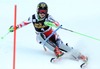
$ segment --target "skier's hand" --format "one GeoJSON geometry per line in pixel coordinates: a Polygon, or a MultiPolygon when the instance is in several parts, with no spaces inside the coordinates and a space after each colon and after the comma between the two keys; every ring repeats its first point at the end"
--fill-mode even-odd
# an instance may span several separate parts
{"type": "Polygon", "coordinates": [[[8,28],[9,32],[13,32],[14,30],[13,24],[12,26],[10,26],[9,30],[8,28]]]}
{"type": "Polygon", "coordinates": [[[61,25],[57,22],[54,22],[54,23],[57,27],[61,25]]]}
{"type": "MultiPolygon", "coordinates": [[[[10,25],[9,32],[13,32],[14,30],[14,26],[12,25],[11,27],[10,25]]],[[[16,26],[16,29],[18,29],[18,26],[16,26]]]]}
{"type": "Polygon", "coordinates": [[[43,23],[47,26],[58,28],[57,27],[54,23],[50,22],[45,22],[43,23]]]}

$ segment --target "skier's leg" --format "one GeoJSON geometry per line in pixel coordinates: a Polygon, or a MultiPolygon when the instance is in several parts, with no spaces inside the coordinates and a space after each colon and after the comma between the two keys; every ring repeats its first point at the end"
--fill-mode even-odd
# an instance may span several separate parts
{"type": "MultiPolygon", "coordinates": [[[[48,41],[44,43],[46,44],[43,44],[44,45],[50,50],[54,52],[57,58],[63,55],[63,54],[60,50],[58,46],[53,42],[50,40],[46,40],[48,41]]],[[[38,34],[37,36],[38,42],[42,44],[43,43],[46,38],[44,34],[38,34]]],[[[53,35],[50,39],[54,38],[53,35]]]]}
{"type": "Polygon", "coordinates": [[[81,54],[78,50],[74,49],[69,46],[68,46],[62,42],[62,41],[59,37],[56,42],[60,49],[70,54],[70,58],[77,60],[82,59],[80,60],[86,61],[87,59],[87,57],[81,54]]]}
{"type": "Polygon", "coordinates": [[[68,53],[71,59],[78,60],[79,60],[79,56],[82,54],[80,52],[74,49],[73,49],[68,52],[68,53]]]}
{"type": "Polygon", "coordinates": [[[44,45],[44,42],[46,38],[45,35],[41,34],[43,33],[38,33],[40,34],[37,34],[36,38],[39,44],[41,44],[45,46],[52,51],[54,51],[54,46],[53,48],[54,44],[51,43],[51,44],[48,44],[51,42],[47,43],[48,42],[47,40],[44,45]],[[51,45],[52,44],[52,47],[51,45]]]}
{"type": "Polygon", "coordinates": [[[56,41],[57,46],[63,51],[66,52],[70,51],[72,48],[68,46],[68,42],[67,45],[63,43],[63,41],[58,37],[56,41]]]}
{"type": "Polygon", "coordinates": [[[58,41],[56,42],[60,49],[65,52],[69,54],[70,58],[73,59],[77,60],[77,58],[80,53],[76,51],[72,48],[69,46],[68,46],[62,42],[62,40],[60,38],[56,40],[58,41]]]}
{"type": "MultiPolygon", "coordinates": [[[[50,50],[54,52],[57,57],[59,57],[63,55],[63,53],[61,53],[61,51],[58,50],[60,49],[70,54],[70,58],[72,59],[79,60],[80,59],[85,60],[85,56],[83,56],[80,52],[76,50],[71,48],[71,47],[65,45],[67,44],[65,44],[59,39],[58,39],[56,44],[51,41],[47,40],[49,41],[45,42],[46,43],[42,45],[44,45],[50,50]],[[57,47],[57,45],[58,45],[58,46],[57,47]]],[[[37,37],[39,43],[42,44],[46,38],[43,34],[38,34],[37,37]]]]}

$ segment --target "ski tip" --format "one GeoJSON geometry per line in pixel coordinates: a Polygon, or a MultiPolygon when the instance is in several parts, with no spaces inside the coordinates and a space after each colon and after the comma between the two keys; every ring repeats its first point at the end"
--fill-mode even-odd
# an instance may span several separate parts
{"type": "Polygon", "coordinates": [[[83,63],[79,66],[82,68],[85,63],[83,63]]]}
{"type": "Polygon", "coordinates": [[[87,62],[86,64],[85,62],[81,64],[80,67],[81,68],[83,69],[87,67],[87,62]]]}
{"type": "Polygon", "coordinates": [[[56,58],[51,58],[50,62],[54,62],[52,61],[56,58]]]}

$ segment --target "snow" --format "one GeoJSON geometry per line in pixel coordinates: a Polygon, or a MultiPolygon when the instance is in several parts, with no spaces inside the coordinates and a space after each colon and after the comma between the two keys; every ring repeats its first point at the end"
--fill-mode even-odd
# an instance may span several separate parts
{"type": "MultiPolygon", "coordinates": [[[[28,18],[32,14],[36,13],[36,8],[38,3],[43,1],[47,3],[49,7],[49,13],[58,21],[63,25],[63,27],[85,34],[92,36],[96,38],[100,39],[100,0],[58,0],[35,0],[1,0],[0,3],[0,37],[4,36],[8,31],[8,29],[12,24],[13,26],[14,18],[13,20],[14,14],[13,15],[14,10],[14,6],[16,3],[17,7],[17,24],[21,23],[24,20],[28,18]]],[[[17,30],[17,36],[16,61],[16,69],[80,69],[79,64],[80,66],[80,62],[75,61],[65,58],[60,61],[61,62],[55,63],[50,63],[50,59],[55,56],[54,55],[53,52],[52,53],[49,49],[46,53],[44,50],[42,46],[43,45],[38,44],[36,40],[36,36],[34,28],[32,24],[29,25],[17,30]]],[[[99,63],[100,61],[100,54],[99,56],[100,48],[100,41],[99,41],[89,38],[72,33],[68,31],[62,30],[60,29],[58,32],[61,38],[64,42],[64,43],[68,42],[70,46],[74,47],[75,48],[84,54],[88,56],[89,60],[87,69],[100,69],[99,63]]],[[[12,69],[13,65],[13,33],[9,33],[4,39],[0,39],[0,69],[12,69]]]]}

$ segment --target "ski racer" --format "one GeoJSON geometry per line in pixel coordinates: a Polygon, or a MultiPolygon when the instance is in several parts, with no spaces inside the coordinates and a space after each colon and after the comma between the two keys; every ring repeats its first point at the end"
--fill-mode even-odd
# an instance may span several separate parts
{"type": "MultiPolygon", "coordinates": [[[[16,26],[16,30],[17,29],[21,28],[29,24],[33,23],[33,25],[36,31],[37,39],[40,44],[42,44],[42,43],[54,30],[53,31],[52,27],[48,26],[48,23],[54,24],[56,28],[57,27],[61,25],[55,20],[51,17],[52,16],[48,14],[48,7],[46,3],[44,2],[40,2],[37,7],[37,14],[33,14],[32,16],[27,19],[29,20],[24,21],[16,26]]],[[[53,34],[50,38],[50,40],[49,38],[45,44],[45,46],[55,53],[55,54],[57,58],[61,57],[64,53],[65,52],[71,52],[73,57],[73,58],[77,60],[78,59],[83,59],[81,60],[86,61],[86,56],[83,55],[79,52],[71,48],[67,45],[63,43],[63,42],[59,37],[57,33],[53,34]]],[[[14,30],[14,26],[11,26],[9,29],[10,32],[13,32],[14,30]]]]}

